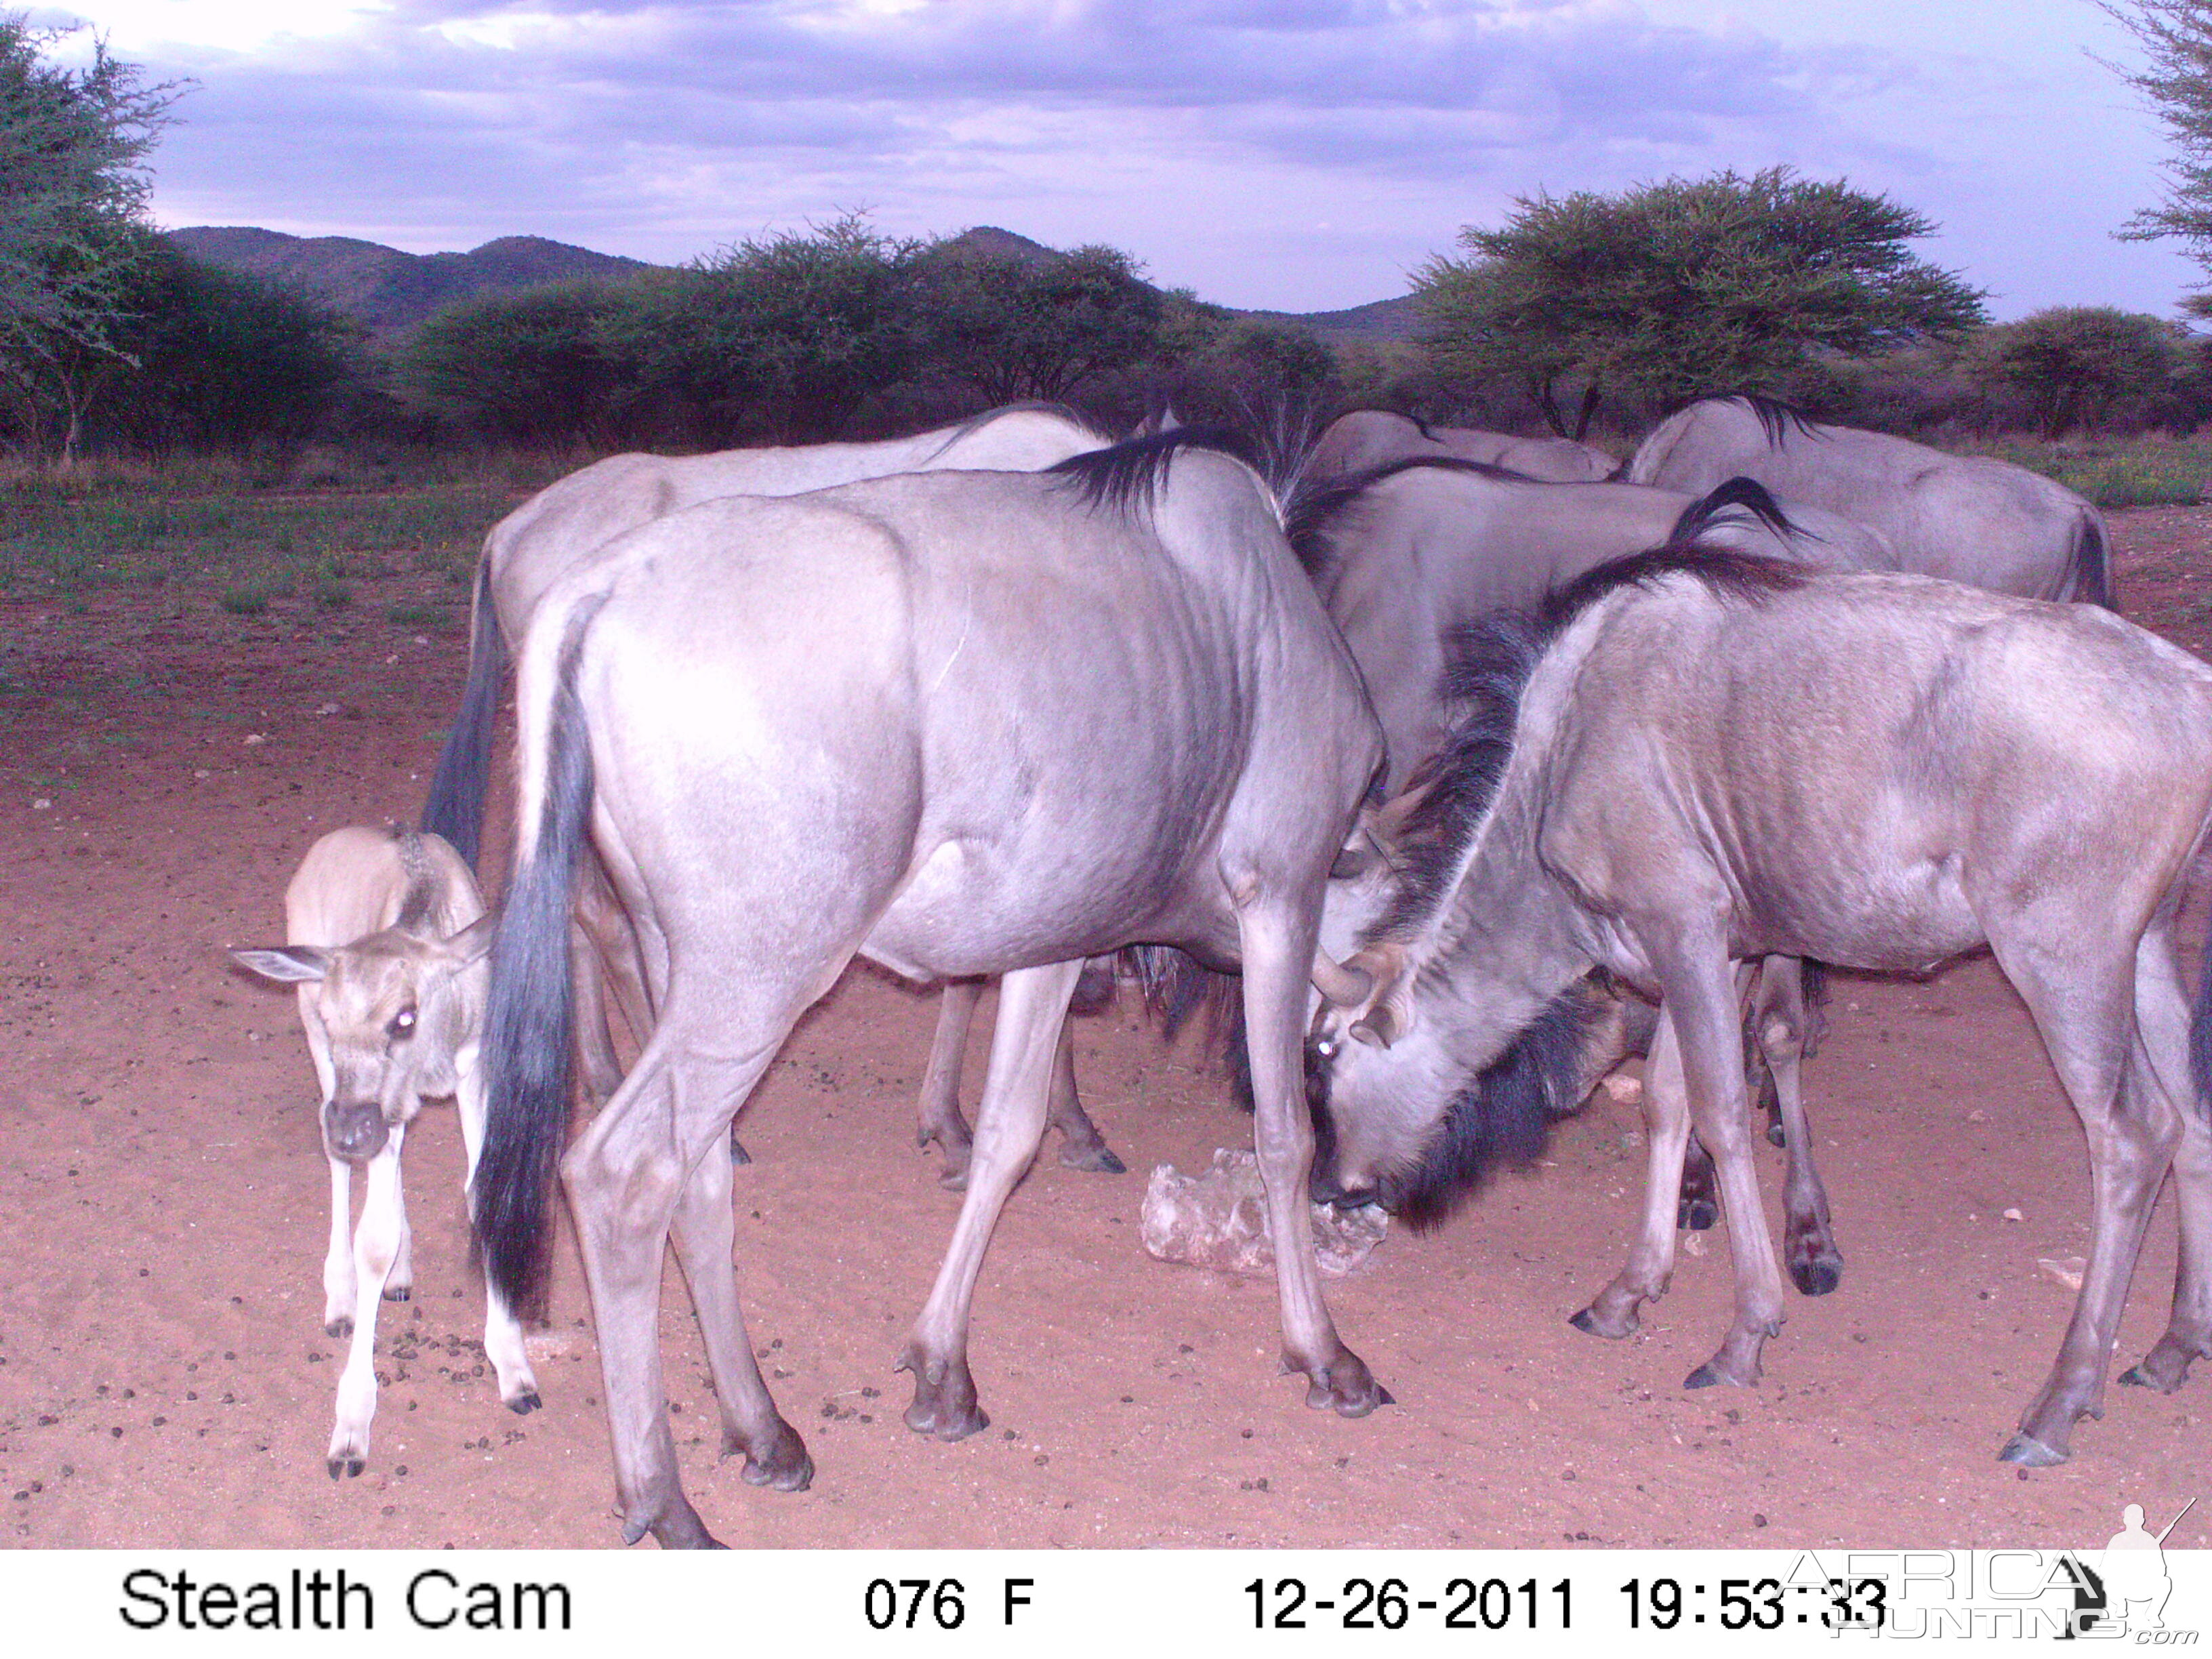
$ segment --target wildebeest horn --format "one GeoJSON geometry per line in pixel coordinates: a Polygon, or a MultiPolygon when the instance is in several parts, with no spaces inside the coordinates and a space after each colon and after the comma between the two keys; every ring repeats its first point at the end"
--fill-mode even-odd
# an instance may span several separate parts
{"type": "Polygon", "coordinates": [[[1312,982],[1330,1002],[1340,1006],[1356,1006],[1364,1002],[1373,991],[1373,981],[1370,975],[1358,969],[1335,963],[1325,953],[1316,952],[1311,975],[1312,982]]]}

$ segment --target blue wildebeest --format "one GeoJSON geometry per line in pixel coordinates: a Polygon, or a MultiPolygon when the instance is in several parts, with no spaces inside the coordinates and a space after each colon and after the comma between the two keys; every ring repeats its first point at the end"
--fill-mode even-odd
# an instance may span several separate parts
{"type": "MultiPolygon", "coordinates": [[[[1442,747],[1455,715],[1443,687],[1448,643],[1458,631],[1496,615],[1533,610],[1551,592],[1599,564],[1664,543],[1705,542],[1826,569],[1893,568],[1895,554],[1881,535],[1820,509],[1778,502],[1753,480],[1728,480],[1701,498],[1627,483],[1546,484],[1463,461],[1399,460],[1336,485],[1303,492],[1292,516],[1292,539],[1364,674],[1390,746],[1389,787],[1395,793],[1442,747]]],[[[1802,1106],[1800,1066],[1817,1025],[1804,964],[1781,957],[1762,964],[1751,991],[1747,1027],[1761,1060],[1760,1089],[1787,1154],[1787,1258],[1793,1280],[1807,1294],[1826,1294],[1839,1284],[1842,1266],[1802,1106]]],[[[1645,1004],[1618,997],[1604,1006],[1611,1042],[1588,1050],[1591,1085],[1622,1057],[1647,1048],[1656,1022],[1645,1004]]],[[[1694,1141],[1680,1210],[1685,1226],[1707,1228],[1718,1218],[1711,1164],[1694,1141]]]]}
{"type": "MultiPolygon", "coordinates": [[[[623,532],[704,501],[738,495],[783,496],[893,473],[946,470],[1032,471],[1113,441],[1077,412],[1055,404],[1018,404],[992,410],[951,427],[884,441],[735,450],[686,458],[627,453],[600,460],[550,485],[501,520],[487,535],[477,572],[471,665],[460,714],[443,748],[423,814],[423,829],[448,839],[471,864],[477,857],[507,641],[520,640],[543,596],[562,578],[586,568],[623,532]]],[[[605,1012],[611,1000],[641,1042],[650,1028],[653,1009],[628,926],[595,864],[588,864],[579,883],[577,920],[585,948],[574,954],[587,1014],[577,1030],[587,1093],[604,1102],[622,1076],[605,1012]]],[[[939,1142],[945,1153],[947,1185],[963,1181],[970,1133],[957,1106],[962,1056],[981,985],[963,982],[947,987],[919,1105],[918,1143],[939,1142]]],[[[1082,1109],[1076,1089],[1071,1046],[1065,1039],[1054,1071],[1053,1121],[1062,1135],[1061,1161],[1071,1167],[1119,1173],[1123,1168],[1082,1109]]]]}
{"type": "Polygon", "coordinates": [[[1329,1321],[1313,1264],[1306,1187],[1312,1139],[1298,1070],[1307,981],[1356,989],[1314,952],[1324,883],[1381,763],[1382,741],[1355,670],[1282,536],[1275,500],[1251,470],[1180,432],[1071,459],[1043,473],[918,473],[790,498],[710,501],[635,531],[541,604],[520,654],[519,855],[494,954],[485,1042],[490,1123],[474,1196],[491,1279],[520,1303],[541,1285],[556,1159],[568,1187],[599,1330],[625,1536],[697,1546],[712,1540],[680,1487],[662,1390],[657,1319],[663,1250],[672,1231],[699,1316],[729,1449],[755,1484],[803,1487],[813,1466],[760,1379],[737,1306],[728,1160],[713,1151],[796,1020],[858,954],[916,979],[1005,975],[968,1189],[949,1253],[900,1363],[916,1376],[909,1426],[951,1440],[985,1426],[965,1357],[969,1306],[990,1231],[1041,1135],[1058,1028],[1085,958],[1140,941],[1186,947],[1216,966],[1241,965],[1287,1364],[1309,1376],[1308,1403],[1358,1416],[1389,1399],[1329,1321]],[[659,1016],[645,1049],[606,1107],[562,1159],[570,984],[562,969],[571,869],[589,840],[637,928],[659,1016]]]}
{"type": "Polygon", "coordinates": [[[2172,1390],[2212,1339],[2212,982],[2190,1010],[2172,939],[2187,872],[2212,825],[2212,668],[2101,608],[2028,602],[1905,574],[1816,577],[1788,565],[1698,550],[1636,558],[1589,574],[1556,602],[1547,628],[1491,630],[1462,682],[1474,715],[1454,737],[1429,799],[1413,811],[1349,971],[1370,984],[1317,1017],[1310,1083],[1335,1142],[1323,1155],[1347,1194],[1373,1192],[1415,1220],[1435,1220],[1498,1152],[1526,1152],[1579,1046],[1575,1002],[1593,965],[1658,996],[1662,1018],[1650,1062],[1649,1180],[1641,1230],[1625,1268],[1573,1322],[1586,1332],[1625,1336],[1673,1268],[1674,1192],[1691,1124],[1718,1160],[1737,1286],[1734,1325],[1687,1386],[1756,1381],[1763,1344],[1783,1320],[1780,1282],[1747,1146],[1744,1068],[1731,964],[1776,951],[1878,971],[1923,971],[1985,943],[2027,1004],[2089,1139],[2094,1215],[2082,1288],[2056,1364],[2002,1455],[2039,1467],[2063,1460],[2076,1418],[2101,1411],[2105,1370],[2146,1222],[2170,1166],[2180,1208],[2180,1261],[2170,1328],[2126,1380],[2172,1390]]]}
{"type": "Polygon", "coordinates": [[[1596,565],[1674,540],[1699,537],[1745,552],[1772,554],[1813,567],[1840,569],[1895,568],[1895,554],[1883,538],[1838,515],[1776,501],[1763,489],[1709,486],[1701,497],[1631,483],[1547,483],[1480,463],[1445,459],[1402,459],[1326,486],[1300,489],[1291,510],[1291,539],[1366,678],[1389,745],[1389,784],[1394,793],[1443,743],[1449,714],[1441,693],[1447,641],[1458,629],[1500,612],[1523,610],[1596,565]]]}
{"type": "Polygon", "coordinates": [[[1368,472],[1393,461],[1419,458],[1458,459],[1501,466],[1528,477],[1553,483],[1593,483],[1617,475],[1621,463],[1602,450],[1564,438],[1529,439],[1474,428],[1431,426],[1413,417],[1377,410],[1358,410],[1339,416],[1317,437],[1304,459],[1302,477],[1316,483],[1328,483],[1368,472]]]}
{"type": "MultiPolygon", "coordinates": [[[[327,1457],[331,1476],[359,1475],[365,1466],[378,1388],[372,1359],[379,1298],[404,1302],[412,1293],[411,1235],[405,1213],[399,1160],[405,1132],[425,1099],[454,1097],[471,1167],[481,1139],[483,1109],[478,1041],[491,923],[466,864],[438,836],[356,827],[330,832],[312,847],[286,891],[287,945],[231,951],[237,963],[275,982],[297,984],[300,1012],[320,1090],[322,1132],[331,1173],[331,1226],[324,1270],[325,1332],[352,1340],[337,1390],[336,1424],[327,1457]],[[351,1172],[356,1164],[364,1169],[366,1190],[359,1227],[348,1244],[351,1172]]],[[[505,1403],[520,1414],[540,1404],[519,1325],[495,1287],[489,1293],[483,1342],[505,1403]]]]}
{"type": "Polygon", "coordinates": [[[1772,398],[1737,395],[1693,403],[1662,422],[1644,441],[1628,464],[1626,477],[1633,482],[1697,492],[1735,475],[1756,478],[1782,497],[1823,507],[1872,526],[1887,535],[1896,549],[1899,568],[2027,598],[2113,604],[2108,543],[2100,514],[2089,501],[2037,473],[1995,459],[1956,456],[1899,438],[1815,422],[1772,398]]]}

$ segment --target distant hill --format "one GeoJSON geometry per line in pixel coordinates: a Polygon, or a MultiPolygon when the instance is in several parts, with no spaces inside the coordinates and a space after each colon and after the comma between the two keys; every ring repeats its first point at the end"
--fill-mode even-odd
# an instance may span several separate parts
{"type": "Polygon", "coordinates": [[[1345,309],[1305,313],[1251,312],[1242,314],[1304,326],[1329,343],[1376,343],[1414,339],[1423,322],[1419,300],[1409,295],[1345,309]]]}
{"type": "Polygon", "coordinates": [[[550,282],[584,278],[623,279],[654,269],[647,264],[532,236],[501,237],[469,252],[417,255],[366,240],[343,237],[301,238],[257,228],[198,227],[168,232],[170,240],[198,260],[301,288],[381,334],[413,326],[447,303],[487,290],[513,290],[550,282]]]}
{"type": "MultiPolygon", "coordinates": [[[[410,328],[446,305],[482,292],[514,290],[550,282],[589,278],[619,281],[657,268],[646,263],[532,236],[501,237],[466,252],[414,254],[367,240],[343,237],[301,238],[256,227],[194,227],[167,233],[173,242],[197,259],[301,288],[382,335],[410,328]]],[[[1420,324],[1417,301],[1409,295],[1346,309],[1307,313],[1239,310],[1235,314],[1303,325],[1331,343],[1389,342],[1412,338],[1420,324]]],[[[951,246],[1036,266],[1058,258],[1060,251],[998,226],[976,226],[945,240],[951,246]]]]}

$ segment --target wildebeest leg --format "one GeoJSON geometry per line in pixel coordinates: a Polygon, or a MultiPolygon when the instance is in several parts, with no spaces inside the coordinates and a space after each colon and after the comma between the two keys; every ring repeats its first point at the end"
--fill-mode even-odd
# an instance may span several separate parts
{"type": "Polygon", "coordinates": [[[1113,1152],[1080,1104],[1073,1065],[1072,1020],[1063,1020],[1052,1073],[1048,1111],[1049,1122],[1061,1135],[1060,1162],[1065,1167],[1092,1172],[1115,1174],[1126,1173],[1127,1165],[1113,1152]]]}
{"type": "Polygon", "coordinates": [[[959,1086],[969,1030],[987,981],[972,978],[946,981],[941,993],[939,1016],[920,1092],[916,1144],[921,1149],[935,1139],[943,1150],[945,1163],[939,1180],[945,1188],[957,1189],[964,1185],[972,1143],[969,1128],[959,1109],[959,1086]]]}
{"type": "Polygon", "coordinates": [[[396,1254],[398,1231],[398,1176],[405,1124],[391,1124],[385,1146],[368,1163],[362,1214],[354,1238],[354,1270],[356,1289],[348,1358],[337,1384],[336,1422],[325,1462],[331,1478],[359,1475],[365,1467],[376,1401],[377,1382],[374,1367],[374,1327],[378,1304],[396,1254]]]}
{"type": "Polygon", "coordinates": [[[1307,989],[1315,961],[1316,921],[1287,908],[1254,902],[1239,908],[1243,997],[1255,1111],[1255,1146],[1266,1195],[1269,1237],[1275,1255],[1285,1372],[1303,1372],[1309,1380],[1307,1404],[1358,1418],[1395,1401],[1358,1355],[1342,1342],[1323,1300],[1314,1251],[1309,1193],[1315,1140],[1303,1074],[1307,989]]]}
{"type": "Polygon", "coordinates": [[[1036,1153],[1046,1121],[1050,1072],[1060,1025],[1082,967],[1080,960],[1008,973],[1000,981],[1000,1003],[983,1099],[979,1108],[965,1200],[934,1285],[896,1365],[915,1376],[915,1396],[904,1416],[909,1428],[945,1440],[957,1440],[987,1427],[966,1358],[969,1308],[981,1262],[1004,1202],[1036,1153]]]}
{"type": "Polygon", "coordinates": [[[1720,1211],[1716,1169],[1711,1158],[1693,1133],[1686,1141],[1675,1224],[1680,1231],[1704,1231],[1711,1228],[1719,1218],[1720,1211]]]}
{"type": "Polygon", "coordinates": [[[2054,1465],[2069,1456],[2071,1426],[2083,1414],[2101,1416],[2105,1375],[2129,1282],[2152,1206],[2182,1135],[2181,1114],[2161,1086],[2136,1025],[2134,963],[2128,954],[2109,951],[2098,961],[2095,941],[2070,940],[2063,947],[1995,935],[1991,943],[2001,965],[2028,1005],[2063,1084],[2084,1124],[2090,1150],[2093,1205],[2091,1235],[2081,1291],[2051,1375],[2022,1414],[2020,1428],[2000,1454],[2001,1460],[2033,1467],[2054,1465]]]}
{"type": "Polygon", "coordinates": [[[2142,1360],[2122,1375],[2122,1382],[2170,1393],[2182,1386],[2194,1358],[2212,1354],[2212,1135],[2202,1107],[2196,1105],[2188,1061],[2189,1005],[2173,959],[2169,937],[2162,930],[2146,936],[2137,955],[2136,1006],[2139,1026],[2164,1091],[2180,1107],[2184,1129],[2172,1161],[2172,1183],[2179,1210],[2179,1243],[2172,1318],[2167,1330],[2142,1360]]]}
{"type": "Polygon", "coordinates": [[[381,1298],[402,1304],[412,1299],[411,1226],[407,1217],[403,1170],[394,1168],[392,1201],[396,1213],[397,1237],[392,1268],[386,1275],[381,1298]]]}
{"type": "Polygon", "coordinates": [[[713,1547],[714,1540],[682,1491],[667,1416],[659,1334],[659,1291],[669,1232],[697,1160],[725,1140],[731,1116],[770,1062],[793,1018],[734,1020],[721,1008],[696,1032],[681,1008],[672,1003],[615,1097],[571,1146],[562,1163],[594,1312],[625,1541],[634,1542],[650,1531],[665,1547],[713,1547]]]}
{"type": "MultiPolygon", "coordinates": [[[[323,1323],[325,1334],[339,1340],[349,1335],[353,1328],[355,1280],[351,1239],[350,1164],[345,1160],[327,1155],[330,1170],[330,1220],[322,1279],[325,1292],[323,1323]]],[[[298,993],[302,1023],[319,1086],[318,1135],[321,1135],[324,1114],[335,1094],[335,1073],[326,1035],[313,1006],[314,987],[303,985],[298,993]]]]}
{"type": "Polygon", "coordinates": [[[1610,1338],[1626,1337],[1638,1328],[1638,1306],[1665,1293],[1674,1265],[1677,1207],[1689,1134],[1689,1113],[1673,1023],[1662,1007],[1649,1054],[1644,1094],[1647,1159],[1644,1215],[1624,1267],[1587,1307],[1571,1317],[1570,1323],[1587,1333],[1610,1338]]]}
{"type": "MultiPolygon", "coordinates": [[[[944,1150],[945,1161],[939,1182],[950,1190],[964,1188],[972,1139],[958,1103],[959,1082],[969,1032],[986,982],[978,979],[948,981],[941,996],[940,1016],[921,1091],[916,1146],[925,1147],[934,1139],[944,1150]]],[[[1072,1029],[1064,1019],[1052,1074],[1048,1119],[1061,1135],[1060,1163],[1066,1167],[1103,1173],[1124,1173],[1127,1167],[1112,1152],[1081,1107],[1073,1068],[1072,1029]]]]}
{"type": "MultiPolygon", "coordinates": [[[[488,1282],[483,1342],[487,1357],[493,1364],[502,1403],[519,1414],[526,1414],[543,1404],[526,1353],[520,1324],[498,1289],[488,1282]]],[[[467,1194],[472,1182],[483,1134],[485,1114],[484,1087],[474,1045],[456,1055],[457,1104],[465,1149],[464,1194],[467,1194]]]]}
{"type": "Polygon", "coordinates": [[[1678,1042],[1692,1125],[1717,1164],[1735,1287],[1735,1317],[1718,1352],[1685,1381],[1689,1389],[1723,1382],[1747,1386],[1758,1381],[1763,1343],[1779,1331],[1784,1317],[1781,1271],[1769,1236],[1751,1152],[1740,1000],[1718,937],[1664,940],[1652,953],[1678,1042]]]}
{"type": "Polygon", "coordinates": [[[1830,1294],[1838,1285],[1844,1261],[1834,1243],[1827,1197],[1814,1164],[1813,1140],[1803,1104],[1801,1061],[1807,1047],[1808,1018],[1801,961],[1795,957],[1769,957],[1762,963],[1752,1007],[1751,1024],[1778,1101],[1785,1149],[1784,1260],[1793,1282],[1803,1295],[1830,1294]]]}
{"type": "Polygon", "coordinates": [[[574,991],[574,1033],[579,1075],[586,1102],[594,1113],[611,1099],[623,1075],[609,1022],[608,990],[603,974],[599,951],[590,933],[579,922],[572,925],[570,959],[574,991]]]}
{"type": "Polygon", "coordinates": [[[350,1164],[345,1160],[326,1155],[330,1168],[330,1229],[323,1273],[325,1293],[324,1331],[335,1340],[348,1337],[352,1332],[355,1290],[350,1222],[350,1164]]]}
{"type": "Polygon", "coordinates": [[[744,1324],[732,1265],[734,1237],[731,1162],[711,1150],[695,1163],[673,1217],[673,1239],[696,1313],[722,1420],[722,1457],[744,1455],[743,1479],[791,1492],[806,1488],[814,1468],[799,1434],[781,1417],[759,1370],[744,1324]]]}

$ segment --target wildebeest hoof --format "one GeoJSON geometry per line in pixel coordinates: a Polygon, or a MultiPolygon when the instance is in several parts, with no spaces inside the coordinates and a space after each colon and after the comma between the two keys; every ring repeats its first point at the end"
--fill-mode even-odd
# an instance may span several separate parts
{"type": "Polygon", "coordinates": [[[2185,1383],[2191,1362],[2198,1356],[2198,1350],[2170,1336],[2163,1336],[2145,1358],[2123,1375],[2119,1380],[2126,1385],[2152,1388],[2163,1394],[2173,1393],[2185,1383]]]}
{"type": "Polygon", "coordinates": [[[1310,1408],[1330,1408],[1341,1416],[1356,1419],[1365,1416],[1381,1406],[1396,1404],[1395,1397],[1376,1380],[1364,1361],[1348,1349],[1340,1347],[1335,1358],[1319,1370],[1308,1370],[1309,1383],[1306,1402],[1310,1408]]]}
{"type": "Polygon", "coordinates": [[[1632,1307],[1619,1320],[1610,1320],[1593,1304],[1573,1315],[1569,1322],[1572,1327],[1585,1333],[1609,1340],[1620,1340],[1634,1334],[1638,1328],[1639,1322],[1632,1307]]]}
{"type": "Polygon", "coordinates": [[[907,1425],[912,1431],[948,1442],[961,1440],[988,1428],[989,1420],[980,1407],[975,1386],[964,1357],[923,1359],[910,1348],[896,1367],[913,1373],[916,1378],[914,1399],[903,1416],[907,1425]]]}
{"type": "MultiPolygon", "coordinates": [[[[750,1164],[752,1159],[733,1132],[729,1141],[730,1159],[733,1166],[750,1164]]],[[[714,1547],[722,1547],[715,1544],[714,1547]]]]}
{"type": "Polygon", "coordinates": [[[1840,1285],[1841,1263],[1839,1259],[1814,1258],[1808,1261],[1790,1262],[1789,1270],[1793,1282],[1800,1292],[1808,1297],[1823,1296],[1832,1292],[1840,1285]]]}
{"type": "Polygon", "coordinates": [[[789,1425],[781,1423],[769,1443],[757,1450],[734,1437],[725,1441],[723,1457],[743,1454],[745,1460],[740,1476],[747,1484],[792,1493],[807,1489],[816,1470],[801,1437],[789,1425]]]}
{"type": "Polygon", "coordinates": [[[2053,1467],[2068,1461],[2069,1454],[2063,1449],[2055,1449],[2023,1431],[2017,1431],[1997,1455],[2001,1461],[2028,1468],[2044,1468],[2053,1467]]]}
{"type": "Polygon", "coordinates": [[[543,1401],[534,1389],[513,1398],[503,1401],[509,1410],[519,1415],[525,1415],[541,1407],[543,1401]]]}
{"type": "Polygon", "coordinates": [[[405,1303],[411,1301],[411,1285],[392,1285],[388,1282],[382,1292],[383,1299],[395,1303],[405,1303]]]}
{"type": "Polygon", "coordinates": [[[1765,1131],[1765,1137],[1769,1143],[1777,1147],[1787,1147],[1787,1134],[1783,1122],[1778,1115],[1770,1117],[1765,1131]]]}
{"type": "Polygon", "coordinates": [[[688,1502],[679,1493],[659,1518],[625,1517],[621,1533],[625,1545],[635,1545],[650,1532],[663,1549],[721,1549],[726,1547],[708,1529],[688,1502]]]}
{"type": "Polygon", "coordinates": [[[1678,1200],[1677,1231],[1702,1231],[1711,1229],[1719,1220],[1717,1204],[1711,1199],[1700,1197],[1678,1200]]]}
{"type": "Polygon", "coordinates": [[[1748,1376],[1735,1375],[1718,1355],[1695,1369],[1684,1382],[1684,1389],[1696,1389],[1718,1385],[1752,1387],[1757,1385],[1758,1376],[1755,1368],[1748,1376]]]}
{"type": "Polygon", "coordinates": [[[336,1482],[341,1476],[357,1477],[362,1474],[366,1467],[364,1455],[357,1454],[333,1454],[325,1462],[330,1478],[336,1482]]]}
{"type": "Polygon", "coordinates": [[[349,1316],[341,1316],[325,1321],[324,1327],[326,1335],[333,1339],[343,1340],[350,1337],[354,1328],[354,1321],[349,1316]]]}
{"type": "Polygon", "coordinates": [[[1109,1147],[1099,1144],[1090,1147],[1063,1146],[1059,1159],[1064,1167],[1085,1171],[1116,1175],[1127,1173],[1127,1164],[1109,1147]]]}

